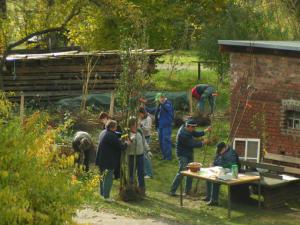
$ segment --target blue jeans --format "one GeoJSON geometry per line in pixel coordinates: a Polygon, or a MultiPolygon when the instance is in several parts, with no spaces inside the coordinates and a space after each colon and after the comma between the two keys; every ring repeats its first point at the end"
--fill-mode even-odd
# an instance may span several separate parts
{"type": "Polygon", "coordinates": [[[212,87],[208,87],[201,96],[201,97],[198,103],[198,107],[201,112],[205,112],[205,107],[204,109],[205,103],[205,99],[207,99],[209,103],[211,109],[210,113],[211,112],[212,114],[215,108],[215,103],[216,97],[211,94],[215,93],[215,89],[212,87]]]}
{"type": "Polygon", "coordinates": [[[134,167],[134,160],[136,161],[135,168],[137,172],[138,182],[138,186],[142,188],[146,187],[145,186],[144,175],[144,155],[142,154],[140,155],[135,155],[137,156],[131,155],[129,155],[129,167],[130,183],[133,184],[134,182],[134,172],[135,174],[134,167]]]}
{"type": "MultiPolygon", "coordinates": [[[[144,153],[144,175],[147,176],[153,177],[152,165],[151,160],[147,153],[144,153]]],[[[145,138],[148,145],[149,145],[151,140],[150,137],[151,136],[146,136],[145,138]]]]}
{"type": "Polygon", "coordinates": [[[144,153],[144,158],[143,156],[144,164],[144,175],[147,176],[153,177],[152,166],[151,160],[148,155],[148,153],[144,153]]]}
{"type": "Polygon", "coordinates": [[[170,127],[166,127],[160,128],[158,130],[159,140],[160,146],[162,153],[164,161],[165,160],[171,160],[172,158],[172,147],[171,136],[172,130],[171,125],[170,127]]]}
{"type": "Polygon", "coordinates": [[[101,171],[101,173],[103,176],[103,180],[100,181],[100,195],[101,195],[106,199],[110,197],[110,192],[112,187],[113,181],[114,170],[112,169],[107,169],[103,171],[101,171]]]}
{"type": "MultiPolygon", "coordinates": [[[[178,157],[179,163],[179,169],[177,173],[174,178],[171,188],[171,193],[176,193],[176,191],[180,184],[180,172],[184,170],[186,170],[188,163],[193,162],[193,158],[192,156],[190,157],[180,156],[178,157]]],[[[192,179],[191,177],[187,177],[186,180],[185,189],[185,193],[187,193],[191,191],[192,185],[192,179]]]]}
{"type": "Polygon", "coordinates": [[[206,182],[207,190],[206,195],[209,200],[213,202],[218,202],[218,201],[219,194],[220,184],[213,183],[213,182],[208,181],[206,182]]]}

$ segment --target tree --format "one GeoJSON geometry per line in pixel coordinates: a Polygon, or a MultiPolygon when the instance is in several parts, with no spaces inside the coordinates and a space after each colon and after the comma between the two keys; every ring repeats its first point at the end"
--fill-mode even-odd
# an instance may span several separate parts
{"type": "MultiPolygon", "coordinates": [[[[206,13],[202,20],[197,22],[199,28],[196,33],[197,43],[200,57],[207,60],[215,60],[219,62],[212,66],[221,74],[225,72],[229,65],[229,60],[227,56],[220,53],[218,47],[218,40],[279,40],[284,40],[291,39],[290,33],[291,35],[290,27],[285,24],[278,22],[279,18],[276,10],[272,10],[273,6],[270,1],[246,1],[228,0],[219,5],[211,4],[207,4],[205,8],[206,9],[206,13]]],[[[279,19],[285,20],[282,17],[279,19]]]]}
{"type": "Polygon", "coordinates": [[[28,0],[16,1],[8,1],[8,17],[5,19],[0,19],[0,25],[1,29],[0,38],[0,45],[2,57],[0,70],[4,69],[6,57],[13,48],[23,45],[31,38],[41,36],[53,32],[64,32],[69,22],[80,13],[80,10],[82,6],[82,1],[76,0],[71,0],[64,4],[64,1],[57,1],[50,5],[48,1],[39,0],[38,2],[28,0]],[[16,29],[11,29],[12,26],[16,29]]]}

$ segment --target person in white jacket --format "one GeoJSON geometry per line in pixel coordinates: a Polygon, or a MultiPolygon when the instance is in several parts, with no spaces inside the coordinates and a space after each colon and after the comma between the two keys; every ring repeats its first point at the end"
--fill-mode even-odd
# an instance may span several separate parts
{"type": "Polygon", "coordinates": [[[129,146],[127,150],[129,166],[130,178],[130,183],[133,184],[134,182],[134,175],[137,171],[138,185],[138,187],[141,194],[143,195],[145,194],[145,190],[144,169],[144,159],[143,161],[144,152],[147,151],[147,146],[148,146],[146,142],[142,132],[137,129],[137,121],[136,117],[131,117],[129,120],[130,137],[129,137],[132,143],[129,146]]]}
{"type": "MultiPolygon", "coordinates": [[[[150,145],[152,129],[152,120],[150,116],[146,111],[145,108],[141,107],[140,109],[139,107],[139,124],[141,129],[143,133],[148,146],[150,145]]],[[[151,160],[152,154],[149,147],[149,149],[144,154],[144,172],[145,178],[153,178],[153,173],[151,160]]]]}

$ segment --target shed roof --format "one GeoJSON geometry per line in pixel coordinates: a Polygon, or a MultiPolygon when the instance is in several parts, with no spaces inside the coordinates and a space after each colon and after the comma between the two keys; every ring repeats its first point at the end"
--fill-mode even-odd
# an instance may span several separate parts
{"type": "MultiPolygon", "coordinates": [[[[24,60],[34,60],[53,59],[68,58],[75,57],[96,56],[111,56],[120,55],[122,52],[118,50],[102,51],[81,52],[81,51],[76,50],[74,51],[54,52],[48,53],[28,54],[24,53],[20,54],[9,54],[6,59],[7,61],[24,60]]],[[[146,49],[137,49],[139,50],[134,50],[133,49],[132,54],[144,54],[148,56],[160,56],[170,51],[169,49],[164,50],[146,49]]]]}
{"type": "Polygon", "coordinates": [[[223,52],[250,52],[257,53],[278,54],[283,54],[287,55],[287,54],[300,56],[300,41],[266,41],[260,40],[262,41],[242,40],[219,40],[218,43],[220,46],[220,50],[223,52]]]}
{"type": "Polygon", "coordinates": [[[259,41],[241,40],[219,40],[217,44],[224,45],[240,46],[253,47],[263,48],[276,49],[287,50],[300,51],[300,41],[259,41]]]}

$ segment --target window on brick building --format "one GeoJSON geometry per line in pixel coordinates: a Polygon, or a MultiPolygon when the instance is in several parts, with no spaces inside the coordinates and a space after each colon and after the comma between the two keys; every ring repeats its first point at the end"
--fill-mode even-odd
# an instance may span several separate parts
{"type": "Polygon", "coordinates": [[[299,100],[291,99],[283,99],[282,102],[282,115],[280,123],[281,129],[281,133],[286,135],[299,136],[300,136],[300,102],[299,100]]]}
{"type": "Polygon", "coordinates": [[[246,138],[235,138],[233,143],[233,147],[236,151],[239,156],[240,159],[247,160],[257,162],[261,161],[260,160],[260,139],[246,138]]]}
{"type": "Polygon", "coordinates": [[[289,111],[286,111],[286,115],[287,127],[289,129],[295,129],[300,130],[300,112],[295,111],[291,110],[287,110],[289,111]]]}

